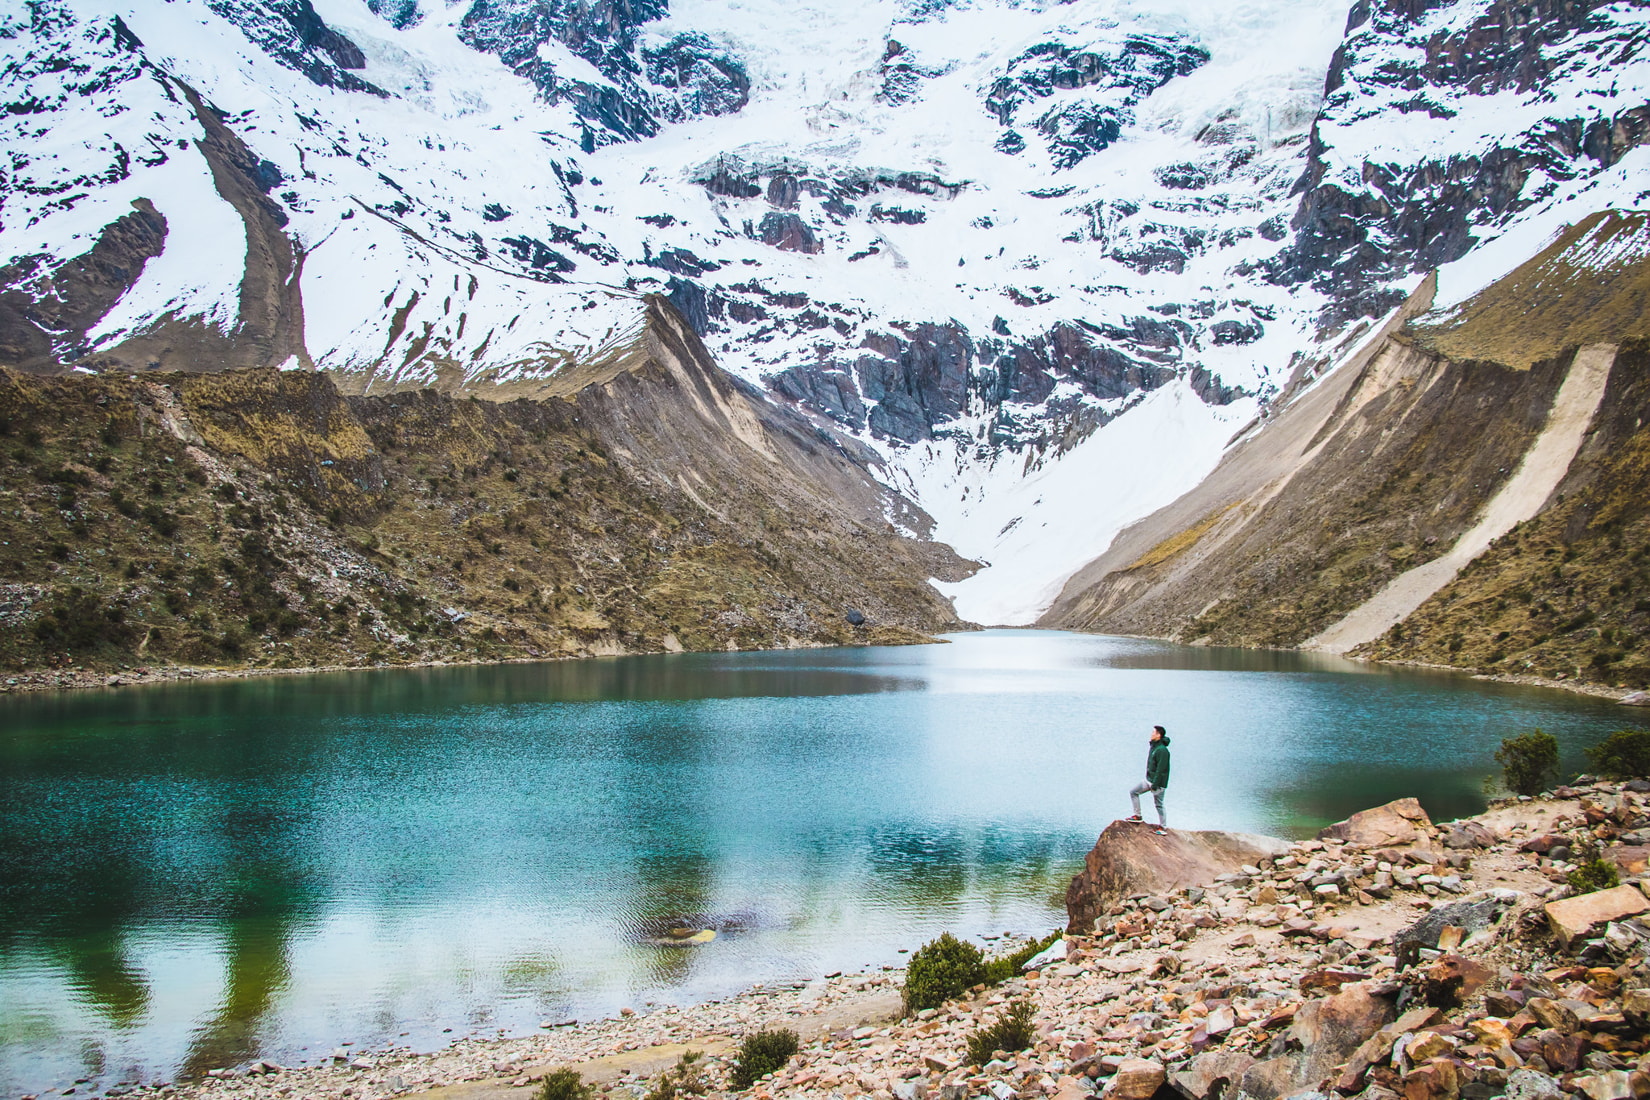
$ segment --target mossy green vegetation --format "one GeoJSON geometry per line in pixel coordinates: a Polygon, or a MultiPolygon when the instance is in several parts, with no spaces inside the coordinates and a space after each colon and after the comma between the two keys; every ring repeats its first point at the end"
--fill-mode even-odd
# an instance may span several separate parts
{"type": "Polygon", "coordinates": [[[1567,883],[1577,895],[1617,887],[1620,883],[1620,876],[1615,864],[1595,855],[1581,863],[1575,870],[1570,871],[1566,877],[1567,883]]]}
{"type": "Polygon", "coordinates": [[[1650,776],[1650,731],[1624,729],[1614,731],[1600,743],[1585,750],[1589,760],[1597,771],[1613,778],[1640,778],[1650,776]]]}
{"type": "MultiPolygon", "coordinates": [[[[0,667],[15,671],[72,667],[114,671],[139,665],[268,668],[538,658],[613,653],[916,641],[944,623],[921,581],[930,571],[893,532],[844,527],[842,514],[796,512],[777,528],[764,521],[772,503],[746,496],[730,481],[712,509],[682,487],[693,467],[680,464],[669,479],[621,458],[605,439],[597,416],[571,398],[476,402],[429,391],[346,398],[324,374],[284,372],[46,378],[0,371],[0,667]],[[845,607],[868,607],[876,625],[854,628],[843,616],[845,607]]],[[[706,458],[708,478],[726,456],[706,458]]]]}
{"type": "Polygon", "coordinates": [[[700,1051],[689,1050],[683,1053],[675,1066],[669,1068],[658,1076],[643,1100],[679,1100],[683,1097],[705,1095],[710,1089],[712,1083],[700,1051]]]}
{"type": "Polygon", "coordinates": [[[1559,760],[1557,740],[1554,736],[1538,729],[1528,733],[1504,739],[1494,755],[1497,762],[1502,768],[1503,781],[1507,789],[1518,795],[1534,795],[1540,793],[1556,775],[1559,760]]]}
{"type": "Polygon", "coordinates": [[[960,996],[973,986],[985,981],[985,959],[981,949],[947,932],[916,950],[908,961],[903,1003],[908,1014],[940,1006],[946,1001],[960,996]]]}
{"type": "Polygon", "coordinates": [[[1043,938],[1032,940],[1010,954],[986,960],[983,979],[987,984],[999,984],[1018,975],[1027,962],[1045,950],[1062,937],[1064,933],[1058,929],[1043,938]]]}
{"type": "Polygon", "coordinates": [[[1043,938],[1031,941],[1006,956],[988,960],[981,949],[957,938],[948,932],[919,948],[908,961],[903,1003],[908,1014],[938,1007],[948,1000],[959,997],[978,984],[995,985],[1016,976],[1025,963],[1053,944],[1063,933],[1057,930],[1043,938]]]}
{"type": "Polygon", "coordinates": [[[595,1100],[596,1090],[592,1084],[585,1082],[578,1071],[564,1067],[552,1071],[545,1076],[535,1094],[535,1100],[595,1100]]]}
{"type": "Polygon", "coordinates": [[[755,1031],[744,1038],[730,1070],[730,1083],[735,1089],[742,1090],[748,1088],[761,1078],[782,1068],[795,1053],[798,1047],[798,1035],[789,1029],[755,1031]]]}
{"type": "Polygon", "coordinates": [[[971,1065],[983,1066],[998,1053],[1010,1054],[1030,1048],[1036,1037],[1033,1022],[1033,1007],[1030,1000],[1016,1000],[989,1026],[971,1033],[967,1038],[968,1061],[971,1065]]]}

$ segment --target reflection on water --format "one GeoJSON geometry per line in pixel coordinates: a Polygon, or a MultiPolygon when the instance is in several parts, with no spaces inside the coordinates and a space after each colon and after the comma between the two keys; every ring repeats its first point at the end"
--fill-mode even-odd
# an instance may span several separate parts
{"type": "Polygon", "coordinates": [[[1182,826],[1301,832],[1387,798],[1415,794],[1438,816],[1474,811],[1499,738],[1538,725],[1558,735],[1568,755],[1623,722],[1613,704],[1447,676],[1385,670],[1294,652],[1202,649],[1046,632],[992,630],[942,646],[654,657],[493,667],[345,673],[0,700],[0,1092],[39,1092],[90,1075],[101,1088],[264,1057],[300,1062],[347,1040],[435,1046],[455,1036],[618,1010],[622,1005],[723,995],[751,982],[884,963],[944,928],[967,934],[1052,928],[1065,882],[1144,768],[1144,731],[1161,721],[1175,738],[1170,820],[1182,826]],[[714,942],[681,948],[648,942],[676,925],[717,929],[714,942]]]}

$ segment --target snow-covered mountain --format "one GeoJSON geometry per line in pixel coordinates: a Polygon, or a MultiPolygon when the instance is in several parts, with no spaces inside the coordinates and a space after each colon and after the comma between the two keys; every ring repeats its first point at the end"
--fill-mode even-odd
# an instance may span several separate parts
{"type": "Polygon", "coordinates": [[[1631,3],[1375,0],[1093,0],[674,0],[34,0],[0,10],[5,154],[0,199],[0,361],[35,369],[319,367],[356,392],[431,385],[516,396],[543,392],[567,366],[619,355],[639,338],[648,294],[668,296],[726,368],[882,453],[881,478],[916,497],[936,521],[932,534],[988,567],[947,589],[965,619],[1030,622],[1123,525],[1168,502],[1214,467],[1225,441],[1298,374],[1318,371],[1441,264],[1440,304],[1459,300],[1531,254],[1560,226],[1602,207],[1642,204],[1650,117],[1650,9],[1631,3]]]}

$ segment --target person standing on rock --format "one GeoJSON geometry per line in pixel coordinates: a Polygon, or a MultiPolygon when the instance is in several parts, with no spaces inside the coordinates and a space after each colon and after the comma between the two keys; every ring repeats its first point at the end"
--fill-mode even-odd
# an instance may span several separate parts
{"type": "Polygon", "coordinates": [[[1170,773],[1170,763],[1169,738],[1163,725],[1155,725],[1151,734],[1147,765],[1146,780],[1131,790],[1130,794],[1133,811],[1130,821],[1143,822],[1139,796],[1149,792],[1153,794],[1158,822],[1157,835],[1166,835],[1166,820],[1164,812],[1164,796],[1170,773]]]}

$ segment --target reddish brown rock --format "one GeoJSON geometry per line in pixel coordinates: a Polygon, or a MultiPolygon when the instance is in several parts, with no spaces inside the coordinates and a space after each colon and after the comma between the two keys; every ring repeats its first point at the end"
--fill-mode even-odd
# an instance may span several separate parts
{"type": "Polygon", "coordinates": [[[1188,1100],[1206,1100],[1210,1097],[1223,1095],[1242,1078],[1243,1073],[1256,1061],[1252,1056],[1236,1051],[1219,1050],[1199,1054],[1182,1068],[1169,1074],[1168,1079],[1173,1088],[1188,1100]]]}
{"type": "Polygon", "coordinates": [[[1397,1038],[1438,1021],[1443,1015],[1438,1009],[1428,1006],[1409,1009],[1392,1023],[1383,1027],[1358,1047],[1349,1060],[1335,1086],[1338,1091],[1347,1094],[1358,1092],[1363,1086],[1366,1074],[1371,1068],[1387,1060],[1391,1054],[1397,1038]]]}
{"type": "Polygon", "coordinates": [[[1403,1077],[1403,1100],[1456,1100],[1460,1095],[1460,1075],[1454,1062],[1447,1060],[1440,1060],[1419,1067],[1403,1077]]]}
{"type": "Polygon", "coordinates": [[[1640,914],[1650,909],[1644,893],[1630,884],[1547,903],[1544,908],[1555,935],[1567,945],[1587,936],[1593,929],[1609,922],[1640,914]]]}
{"type": "Polygon", "coordinates": [[[1322,840],[1339,839],[1354,847],[1369,848],[1411,844],[1425,839],[1432,823],[1416,798],[1405,798],[1353,814],[1348,820],[1325,827],[1318,835],[1322,840]]]}
{"type": "Polygon", "coordinates": [[[1650,846],[1636,845],[1616,845],[1605,850],[1604,856],[1617,866],[1624,874],[1643,874],[1650,866],[1650,846]]]}
{"type": "Polygon", "coordinates": [[[1587,1042],[1579,1035],[1561,1035],[1549,1033],[1542,1033],[1545,1037],[1540,1040],[1540,1052],[1542,1057],[1554,1071],[1572,1072],[1579,1067],[1587,1042]]]}
{"type": "Polygon", "coordinates": [[[1543,997],[1536,997],[1529,1000],[1526,1007],[1531,1014],[1542,1027],[1564,1034],[1569,1034],[1579,1029],[1580,1023],[1578,1016],[1572,1009],[1552,999],[1543,997]]]}
{"type": "Polygon", "coordinates": [[[1330,968],[1321,968],[1307,972],[1300,980],[1299,986],[1303,992],[1338,992],[1345,984],[1366,979],[1370,976],[1363,972],[1330,968]]]}
{"type": "Polygon", "coordinates": [[[1078,934],[1092,933],[1095,921],[1116,899],[1138,893],[1160,894],[1212,881],[1217,876],[1288,852],[1288,843],[1275,838],[1231,832],[1170,830],[1162,836],[1143,824],[1117,821],[1107,827],[1086,857],[1084,870],[1074,877],[1067,891],[1068,931],[1078,934]]]}
{"type": "Polygon", "coordinates": [[[1106,1088],[1106,1095],[1117,1100],[1149,1100],[1166,1081],[1166,1072],[1160,1063],[1149,1059],[1125,1058],[1106,1088]]]}
{"type": "Polygon", "coordinates": [[[1478,962],[1456,954],[1449,954],[1441,957],[1420,970],[1415,979],[1416,991],[1425,1003],[1442,1008],[1457,1007],[1480,992],[1494,977],[1493,972],[1478,962]]]}
{"type": "Polygon", "coordinates": [[[1621,1003],[1622,1011],[1626,1019],[1641,1028],[1650,1028],[1650,990],[1640,989],[1628,990],[1623,996],[1621,1003]]]}
{"type": "Polygon", "coordinates": [[[1246,1100],[1277,1100],[1317,1085],[1337,1067],[1348,1061],[1369,1039],[1394,1020],[1393,1001],[1360,985],[1348,987],[1336,995],[1307,1002],[1298,1009],[1287,1035],[1292,1044],[1299,1044],[1300,1052],[1253,1064],[1241,1079],[1239,1095],[1246,1100]]]}

